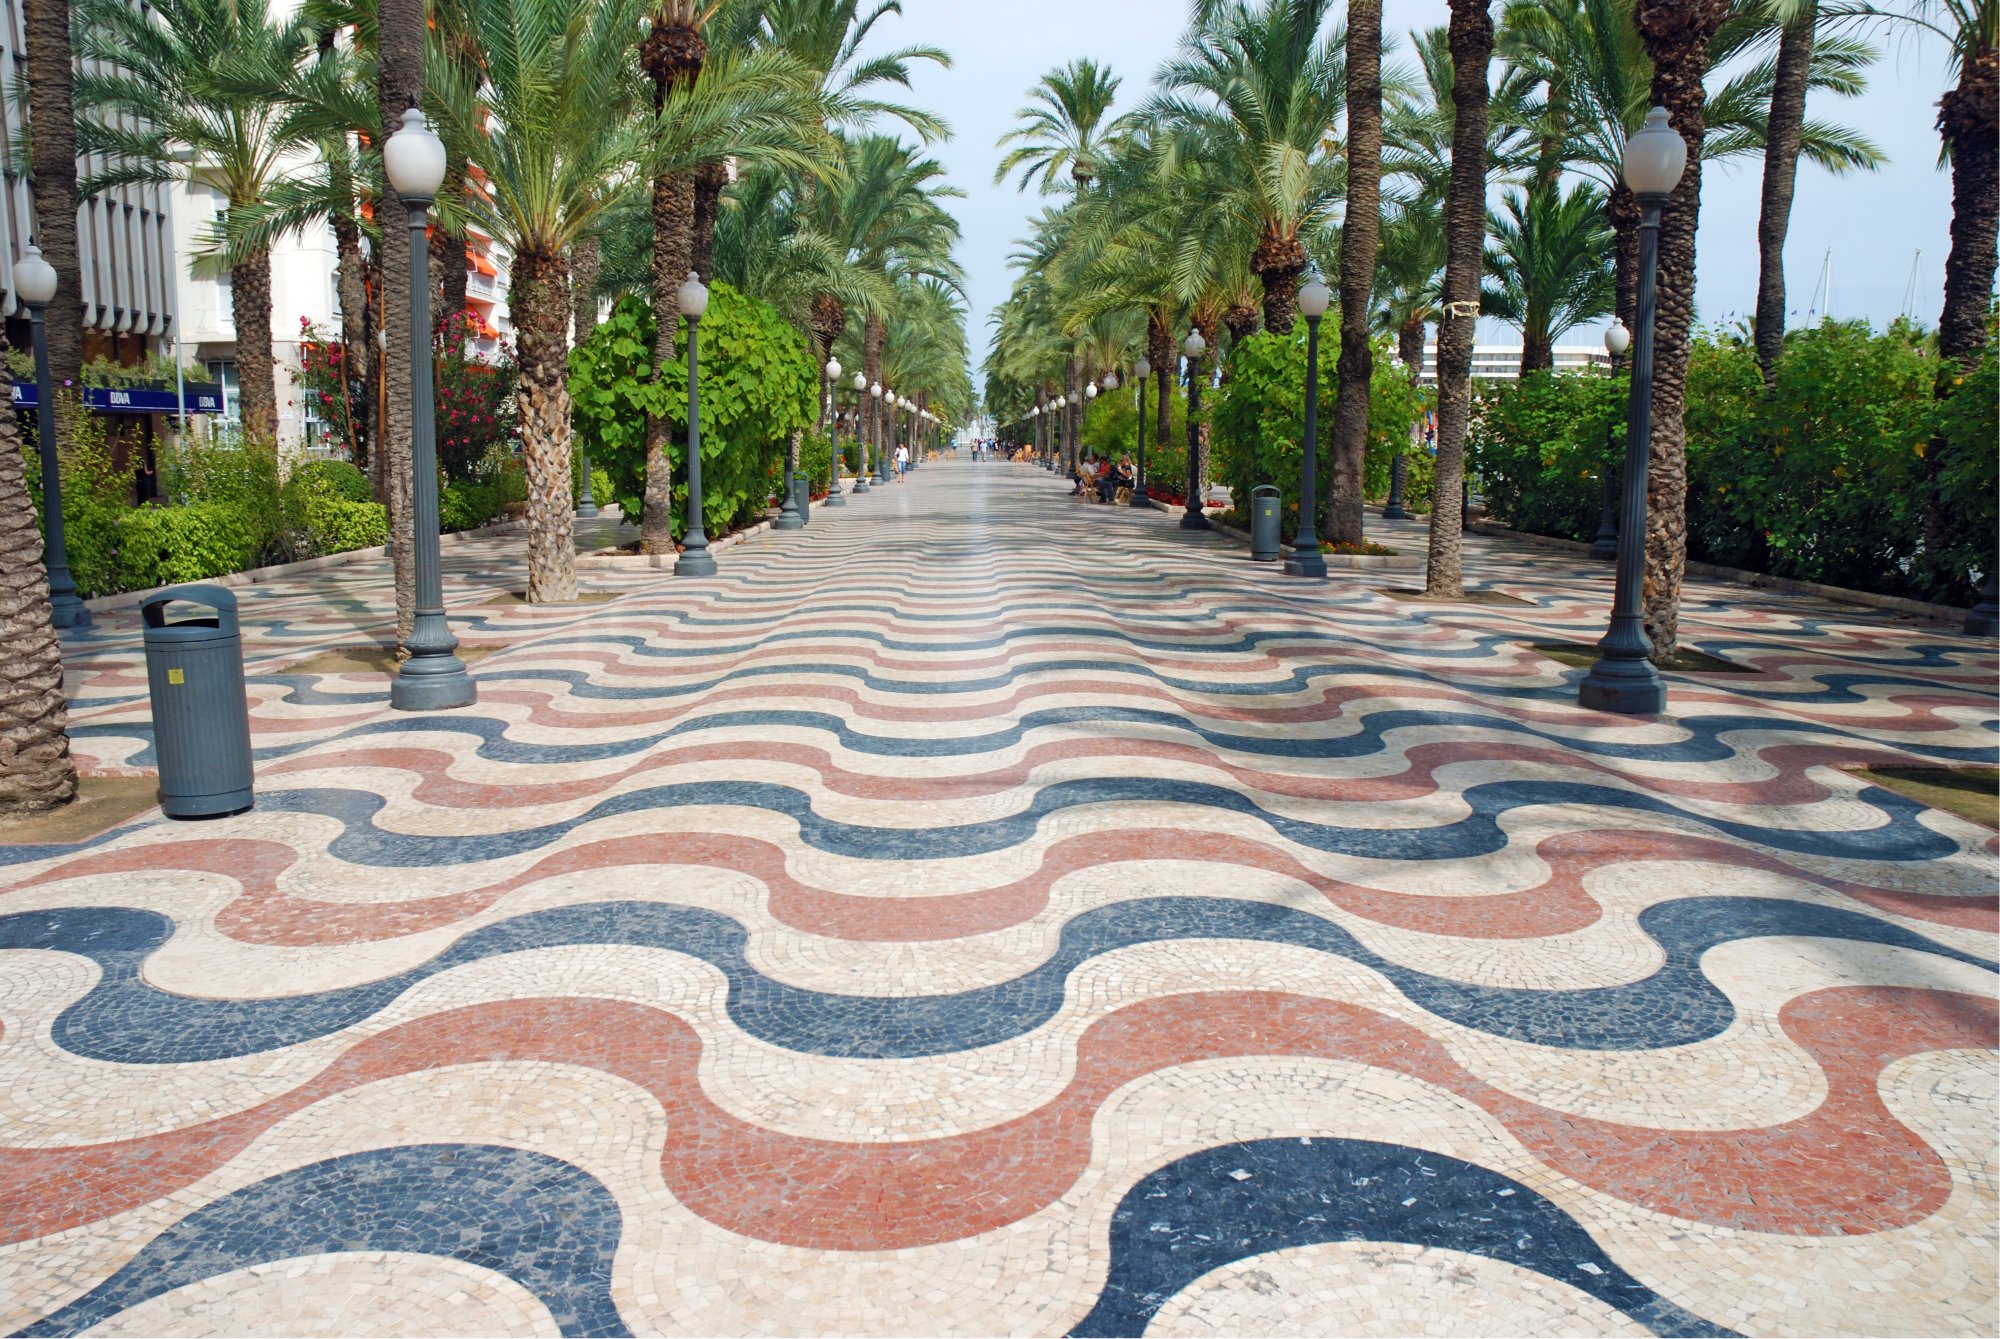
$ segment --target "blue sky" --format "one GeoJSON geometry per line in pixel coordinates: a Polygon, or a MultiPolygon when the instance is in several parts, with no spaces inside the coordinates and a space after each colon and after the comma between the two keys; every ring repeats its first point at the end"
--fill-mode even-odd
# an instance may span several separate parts
{"type": "MultiPolygon", "coordinates": [[[[1144,97],[1152,72],[1168,57],[1184,26],[1188,0],[904,0],[905,15],[879,25],[874,45],[935,44],[954,54],[954,69],[919,66],[913,100],[946,116],[955,138],[932,149],[967,197],[957,205],[964,233],[960,255],[967,270],[975,367],[986,349],[989,314],[1011,286],[1007,257],[1041,203],[1035,196],[991,181],[999,156],[995,141],[1010,128],[1030,86],[1044,71],[1080,56],[1106,62],[1121,76],[1120,110],[1144,97]]],[[[1829,248],[1832,254],[1834,315],[1886,321],[1901,313],[1915,250],[1921,249],[1923,274],[1915,311],[1932,322],[1941,298],[1950,210],[1948,174],[1938,170],[1934,107],[1945,80],[1941,43],[1884,35],[1884,58],[1870,71],[1870,89],[1858,99],[1817,98],[1808,113],[1862,128],[1891,159],[1882,171],[1842,180],[1802,163],[1785,259],[1792,305],[1803,317],[1829,248]]],[[[1724,321],[1754,308],[1761,159],[1707,171],[1698,248],[1700,318],[1724,321]]],[[[1446,0],[1385,0],[1385,28],[1395,35],[1446,22],[1446,0]]],[[[1512,332],[1499,328],[1481,338],[1512,343],[1512,332]]]]}

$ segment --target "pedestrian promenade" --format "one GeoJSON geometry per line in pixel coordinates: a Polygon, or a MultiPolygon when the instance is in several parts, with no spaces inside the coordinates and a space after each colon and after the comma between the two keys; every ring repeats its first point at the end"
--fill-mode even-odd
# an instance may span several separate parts
{"type": "MultiPolygon", "coordinates": [[[[576,606],[526,607],[519,536],[449,547],[446,602],[480,688],[477,707],[423,718],[389,712],[383,674],[339,660],[388,636],[388,564],[378,559],[241,591],[258,773],[255,810],[204,824],[141,816],[77,844],[0,846],[0,1332],[40,1334],[1991,1334],[1998,1324],[1995,832],[1874,784],[1863,765],[1995,762],[1995,649],[1913,620],[1732,586],[1689,585],[1683,641],[1743,672],[1672,675],[1669,715],[1632,721],[1577,708],[1578,669],[1531,648],[1597,639],[1610,601],[1610,566],[1469,538],[1468,579],[1497,603],[1420,603],[1383,593],[1414,578],[1352,571],[1305,583],[1155,513],[1073,503],[1063,482],[1028,467],[948,460],[720,552],[712,580],[593,565],[576,606]]],[[[71,645],[74,748],[95,773],[141,772],[153,763],[136,619],[121,614],[71,645]]]]}

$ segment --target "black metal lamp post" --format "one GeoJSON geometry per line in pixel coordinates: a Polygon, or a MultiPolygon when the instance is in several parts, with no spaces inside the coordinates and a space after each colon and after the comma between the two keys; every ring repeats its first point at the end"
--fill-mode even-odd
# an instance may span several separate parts
{"type": "Polygon", "coordinates": [[[784,459],[780,508],[773,527],[778,530],[796,530],[804,527],[807,521],[800,513],[795,493],[797,438],[793,437],[787,440],[784,459]]]}
{"type": "Polygon", "coordinates": [[[1655,327],[1657,249],[1662,208],[1685,170],[1686,144],[1670,124],[1665,108],[1655,107],[1647,115],[1645,126],[1626,142],[1622,173],[1641,206],[1640,252],[1627,441],[1613,611],[1607,633],[1599,644],[1600,656],[1580,685],[1579,702],[1585,707],[1625,714],[1652,715],[1665,710],[1666,686],[1649,659],[1652,648],[1643,626],[1642,598],[1655,327]]]}
{"type": "Polygon", "coordinates": [[[868,409],[871,402],[868,394],[869,382],[864,372],[857,370],[851,382],[855,393],[855,411],[857,450],[858,454],[855,482],[851,491],[857,495],[870,491],[869,427],[871,420],[868,409]]]}
{"type": "Polygon", "coordinates": [[[1991,639],[2000,631],[2000,572],[1989,571],[1979,593],[1978,603],[1968,612],[1964,625],[1964,631],[1968,636],[1991,639]]]}
{"type": "Polygon", "coordinates": [[[717,570],[705,533],[703,499],[697,368],[698,360],[698,327],[709,301],[709,291],[693,270],[677,291],[678,307],[688,327],[688,513],[687,532],[682,552],[673,570],[676,576],[703,577],[715,575],[717,570]]]}
{"type": "Polygon", "coordinates": [[[870,398],[871,442],[873,465],[872,481],[877,484],[886,482],[883,469],[886,416],[884,412],[884,389],[879,382],[873,382],[869,389],[870,398]]]}
{"type": "Polygon", "coordinates": [[[1151,504],[1146,489],[1145,449],[1146,429],[1146,387],[1153,371],[1149,359],[1142,355],[1135,364],[1134,373],[1137,384],[1137,406],[1138,410],[1135,479],[1132,501],[1133,507],[1150,508],[1151,504]]]}
{"type": "Polygon", "coordinates": [[[1193,329],[1185,339],[1182,350],[1187,360],[1188,392],[1188,448],[1185,511],[1179,522],[1180,528],[1188,530],[1207,530],[1211,527],[1204,514],[1200,475],[1198,418],[1200,403],[1200,361],[1206,349],[1206,341],[1198,329],[1193,329]]]}
{"type": "Polygon", "coordinates": [[[29,310],[38,389],[37,410],[45,535],[44,555],[50,596],[51,624],[58,629],[91,627],[92,616],[80,598],[67,560],[60,473],[55,430],[55,388],[52,383],[45,326],[45,308],[55,297],[60,277],[56,271],[31,240],[13,270],[14,293],[29,310]]]}
{"type": "Polygon", "coordinates": [[[1317,274],[1298,290],[1297,304],[1308,325],[1308,351],[1305,390],[1299,523],[1290,554],[1285,560],[1283,570],[1288,575],[1323,578],[1328,574],[1316,526],[1316,486],[1318,349],[1320,322],[1331,304],[1331,292],[1317,274]]]}
{"type": "MultiPolygon", "coordinates": [[[[1407,456],[1410,442],[1406,440],[1391,459],[1390,491],[1381,514],[1384,520],[1411,519],[1405,504],[1405,492],[1407,473],[1407,456]]],[[[1389,364],[1393,373],[1404,376],[1408,371],[1407,365],[1396,354],[1390,354],[1389,364]]]]}
{"type": "Polygon", "coordinates": [[[458,644],[445,619],[442,602],[439,542],[438,493],[429,303],[427,213],[446,172],[446,149],[412,99],[399,127],[383,144],[384,168],[390,184],[405,205],[410,233],[411,303],[412,469],[411,496],[414,537],[415,612],[405,660],[391,685],[391,708],[408,711],[434,711],[473,705],[477,688],[455,652],[458,644]]]}
{"type": "MultiPolygon", "coordinates": [[[[1607,462],[1602,478],[1602,507],[1598,529],[1588,555],[1594,559],[1607,561],[1616,560],[1618,549],[1618,528],[1615,503],[1616,495],[1616,474],[1610,465],[1607,441],[1607,462]]],[[[1630,344],[1630,335],[1622,323],[1615,318],[1604,334],[1604,341],[1610,360],[1611,375],[1615,379],[1621,358],[1630,344]]]]}
{"type": "Polygon", "coordinates": [[[821,506],[845,506],[845,500],[840,480],[841,449],[839,442],[838,412],[836,405],[838,388],[842,367],[837,358],[830,358],[826,365],[828,409],[831,428],[830,441],[832,446],[829,491],[821,506]]]}

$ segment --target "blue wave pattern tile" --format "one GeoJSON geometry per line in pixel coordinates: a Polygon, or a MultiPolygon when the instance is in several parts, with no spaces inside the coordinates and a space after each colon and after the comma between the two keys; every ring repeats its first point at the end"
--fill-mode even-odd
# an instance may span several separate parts
{"type": "Polygon", "coordinates": [[[1627,984],[1575,991],[1513,989],[1462,983],[1386,960],[1326,918],[1267,903],[1208,898],[1130,900],[1081,913],[1065,924],[1057,952],[1032,972],[989,987],[943,996],[889,997],[829,994],[779,983],[753,969],[746,954],[747,931],[731,917],[707,910],[652,903],[599,903],[530,913],[478,930],[419,968],[374,982],[318,994],[250,1000],[208,999],[167,993],[144,980],[144,960],[170,937],[173,924],[159,913],[119,908],[70,908],[0,917],[0,948],[70,951],[98,963],[101,979],[55,1021],[55,1040],[75,1054],[118,1063],[178,1064],[241,1056],[297,1044],[363,1022],[419,982],[458,966],[513,952],[563,945],[629,945],[674,951],[709,962],[729,978],[729,1016],[746,1033],[782,1048],[814,1054],[878,1060],[935,1056],[1002,1043],[1042,1026],[1063,1006],[1069,974],[1091,958],[1136,945],[1177,940],[1234,939],[1310,947],[1375,969],[1414,1003],[1463,1026],[1534,1044],[1592,1050],[1653,1049],[1687,1045],[1719,1035],[1735,1017],[1729,1001],[1700,971],[1701,954],[1722,943],[1780,935],[1855,941],[1914,950],[1994,971],[1997,966],[1870,915],[1783,899],[1688,898],[1655,905],[1640,916],[1640,927],[1665,953],[1655,973],[1627,984]]]}
{"type": "Polygon", "coordinates": [[[1437,1153],[1372,1141],[1310,1137],[1233,1143],[1179,1160],[1145,1177],[1120,1201],[1111,1225],[1111,1272],[1092,1310],[1069,1332],[1075,1336],[1138,1336],[1171,1298],[1203,1275],[1235,1261],[1278,1250],[1337,1242],[1392,1242],[1456,1250],[1528,1269],[1598,1298],[1662,1337],[1734,1335],[1670,1302],[1615,1263],[1571,1216],[1532,1189],[1488,1169],[1437,1153]]]}
{"type": "Polygon", "coordinates": [[[257,1183],[206,1205],[150,1241],[134,1258],[96,1288],[44,1319],[17,1332],[24,1336],[65,1336],[83,1333],[113,1315],[172,1290],[235,1270],[298,1257],[353,1251],[395,1251],[448,1257],[508,1276],[540,1299],[565,1337],[629,1335],[610,1293],[610,1274],[622,1227],[616,1200],[597,1181],[571,1165],[535,1152],[501,1147],[447,1144],[403,1146],[322,1161],[257,1183]]]}

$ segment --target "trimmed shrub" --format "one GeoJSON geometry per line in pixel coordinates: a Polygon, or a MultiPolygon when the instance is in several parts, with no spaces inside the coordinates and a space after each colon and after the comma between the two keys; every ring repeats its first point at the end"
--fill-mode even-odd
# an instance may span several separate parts
{"type": "Polygon", "coordinates": [[[347,461],[334,459],[307,462],[295,468],[286,484],[287,488],[302,488],[323,482],[334,496],[344,501],[356,503],[373,501],[372,490],[368,480],[361,470],[347,461]]]}
{"type": "Polygon", "coordinates": [[[197,581],[254,567],[261,556],[264,525],[240,505],[221,502],[199,502],[181,506],[136,508],[117,524],[119,589],[132,590],[197,581]]]}

